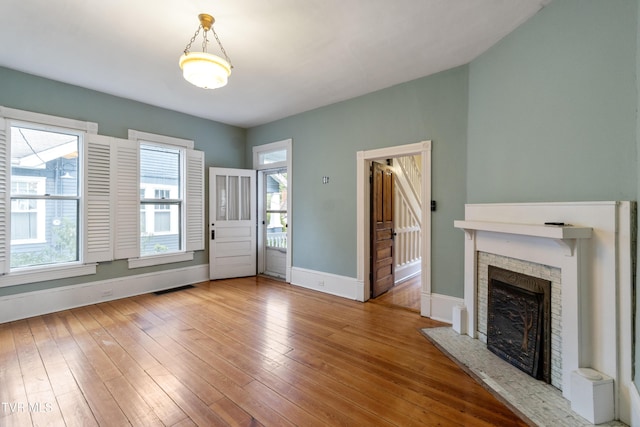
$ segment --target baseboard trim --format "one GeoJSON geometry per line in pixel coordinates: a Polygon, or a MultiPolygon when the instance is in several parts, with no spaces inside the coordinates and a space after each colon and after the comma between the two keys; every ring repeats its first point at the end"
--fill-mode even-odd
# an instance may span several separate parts
{"type": "Polygon", "coordinates": [[[138,295],[209,280],[209,273],[208,264],[191,267],[161,271],[80,284],[0,297],[0,323],[12,321],[102,302],[138,295]]]}
{"type": "Polygon", "coordinates": [[[414,277],[421,273],[421,260],[416,261],[416,262],[399,267],[396,267],[394,271],[394,276],[395,284],[397,284],[414,277]]]}
{"type": "Polygon", "coordinates": [[[422,293],[421,298],[421,315],[439,321],[451,324],[453,323],[453,311],[455,307],[464,303],[464,299],[438,294],[434,294],[422,293]]]}
{"type": "MultiPolygon", "coordinates": [[[[630,382],[627,387],[628,389],[630,401],[630,426],[640,426],[640,394],[637,388],[634,383],[630,382]]],[[[622,420],[629,423],[629,420],[625,420],[621,417],[622,420]]]]}
{"type": "Polygon", "coordinates": [[[293,267],[291,271],[291,284],[294,285],[353,300],[361,300],[359,296],[363,294],[363,284],[358,282],[355,278],[337,275],[329,273],[293,267]]]}

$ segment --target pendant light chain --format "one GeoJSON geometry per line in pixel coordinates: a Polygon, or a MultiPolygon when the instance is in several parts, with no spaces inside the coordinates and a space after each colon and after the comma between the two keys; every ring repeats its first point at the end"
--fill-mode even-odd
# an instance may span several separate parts
{"type": "MultiPolygon", "coordinates": [[[[194,42],[199,33],[202,28],[202,25],[200,25],[189,42],[185,48],[184,53],[185,55],[189,53],[192,43],[194,42]]],[[[205,33],[205,39],[206,37],[206,31],[205,33]]],[[[204,45],[203,47],[203,52],[204,50],[204,45]]]]}
{"type": "Polygon", "coordinates": [[[211,29],[218,44],[221,50],[224,55],[226,60],[229,64],[231,69],[233,69],[234,68],[232,63],[224,48],[221,43],[217,34],[212,25],[211,29]]]}
{"type": "MultiPolygon", "coordinates": [[[[215,38],[221,50],[224,55],[225,59],[229,64],[232,69],[234,68],[232,63],[217,34],[212,26],[210,30],[212,31],[215,38]]],[[[184,55],[188,54],[192,45],[195,41],[200,32],[201,29],[203,29],[202,25],[200,25],[187,45],[184,51],[184,55]]],[[[202,48],[202,52],[206,52],[206,48],[209,41],[207,36],[209,31],[205,30],[203,36],[202,48]]]]}

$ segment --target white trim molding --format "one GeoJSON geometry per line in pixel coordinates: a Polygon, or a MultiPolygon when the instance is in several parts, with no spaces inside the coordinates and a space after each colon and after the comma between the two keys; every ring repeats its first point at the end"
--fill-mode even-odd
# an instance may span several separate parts
{"type": "Polygon", "coordinates": [[[194,254],[193,250],[188,252],[184,252],[164,254],[152,256],[136,258],[132,258],[128,259],[128,265],[129,269],[145,267],[178,262],[191,261],[194,259],[194,254]]]}
{"type": "Polygon", "coordinates": [[[198,266],[161,271],[139,275],[129,276],[43,290],[0,297],[0,323],[13,321],[73,308],[177,287],[185,285],[208,281],[208,264],[198,265],[198,266]]]}
{"type": "Polygon", "coordinates": [[[79,264],[59,266],[52,266],[46,269],[29,270],[13,272],[0,276],[0,287],[4,287],[53,280],[96,274],[97,264],[92,262],[91,264],[79,264]]]}
{"type": "Polygon", "coordinates": [[[293,267],[291,271],[292,273],[291,284],[313,290],[353,300],[358,300],[359,292],[361,292],[361,286],[355,278],[337,275],[329,273],[293,267]]]}
{"type": "Polygon", "coordinates": [[[628,391],[630,398],[630,426],[640,426],[640,394],[637,389],[635,385],[632,383],[628,385],[628,391]]]}
{"type": "Polygon", "coordinates": [[[31,122],[49,126],[62,127],[83,131],[92,134],[97,134],[98,130],[98,124],[94,122],[89,122],[50,115],[0,106],[0,116],[9,119],[20,121],[31,122]]]}
{"type": "Polygon", "coordinates": [[[451,324],[453,323],[453,315],[454,307],[459,306],[464,304],[464,299],[440,294],[430,294],[422,293],[421,298],[421,315],[439,321],[451,324]]]}
{"type": "MultiPolygon", "coordinates": [[[[422,304],[429,300],[431,292],[431,212],[429,208],[431,197],[431,157],[432,143],[429,139],[417,143],[356,152],[356,180],[357,192],[356,196],[357,210],[357,272],[358,294],[356,299],[360,301],[367,301],[370,297],[369,275],[370,241],[370,219],[369,166],[372,160],[412,155],[421,154],[422,186],[421,198],[423,205],[421,221],[421,282],[422,304]]],[[[420,313],[431,312],[430,308],[423,305],[420,313]]]]}
{"type": "MultiPolygon", "coordinates": [[[[289,283],[292,281],[292,263],[293,241],[291,237],[292,231],[293,205],[293,184],[292,144],[293,140],[291,138],[253,147],[253,169],[257,171],[263,171],[280,168],[286,168],[287,172],[287,215],[289,219],[286,230],[287,246],[285,261],[285,281],[289,283]],[[280,162],[270,163],[261,163],[259,158],[261,154],[281,150],[286,150],[286,160],[280,162]]],[[[258,273],[263,273],[265,270],[266,258],[264,238],[264,226],[262,225],[264,221],[265,206],[263,180],[260,174],[258,174],[258,193],[257,197],[258,217],[258,233],[257,237],[258,247],[258,273]]]]}

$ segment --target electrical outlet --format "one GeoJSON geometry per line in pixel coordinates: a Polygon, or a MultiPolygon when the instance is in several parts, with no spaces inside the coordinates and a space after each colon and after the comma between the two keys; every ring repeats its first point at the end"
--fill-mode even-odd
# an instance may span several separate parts
{"type": "Polygon", "coordinates": [[[101,297],[108,297],[113,295],[113,290],[111,289],[106,289],[101,292],[101,297]]]}
{"type": "Polygon", "coordinates": [[[324,281],[320,280],[322,281],[318,281],[317,285],[319,286],[317,287],[324,287],[324,281]]]}

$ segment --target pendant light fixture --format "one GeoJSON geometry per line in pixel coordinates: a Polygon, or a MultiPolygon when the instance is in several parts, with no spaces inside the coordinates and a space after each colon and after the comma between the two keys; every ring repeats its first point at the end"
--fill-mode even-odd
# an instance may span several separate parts
{"type": "Polygon", "coordinates": [[[233,66],[213,27],[215,20],[211,15],[201,13],[198,17],[200,21],[200,25],[186,47],[183,54],[179,60],[179,65],[183,72],[183,77],[189,82],[196,86],[207,89],[213,89],[225,86],[233,66]],[[208,31],[212,32],[225,58],[214,55],[207,52],[208,36],[208,31]],[[191,45],[196,39],[201,30],[203,30],[202,52],[190,52],[191,45]]]}

